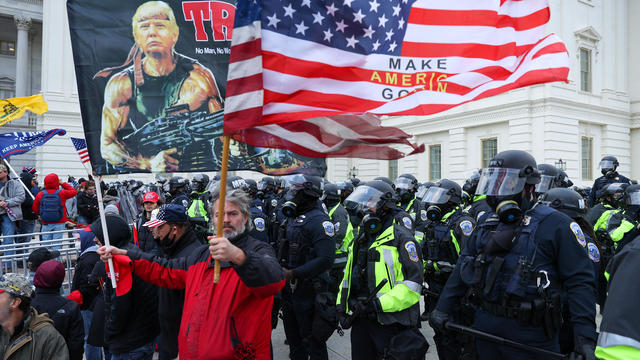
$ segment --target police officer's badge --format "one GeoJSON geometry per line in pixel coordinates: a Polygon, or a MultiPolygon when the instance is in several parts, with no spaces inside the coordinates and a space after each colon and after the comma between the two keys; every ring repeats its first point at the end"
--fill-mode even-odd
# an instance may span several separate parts
{"type": "Polygon", "coordinates": [[[340,222],[336,222],[335,224],[334,222],[334,229],[336,233],[339,232],[340,226],[340,222]]]}
{"type": "Polygon", "coordinates": [[[324,228],[325,234],[332,237],[334,236],[335,232],[334,224],[329,221],[324,221],[322,224],[324,228]]]}
{"type": "Polygon", "coordinates": [[[418,262],[420,260],[419,259],[416,246],[414,242],[408,241],[404,246],[408,254],[410,260],[414,262],[418,262]]]}
{"type": "Polygon", "coordinates": [[[474,229],[472,222],[468,220],[464,220],[466,221],[462,221],[459,225],[462,231],[462,233],[466,236],[470,236],[472,233],[474,229]]]}
{"type": "Polygon", "coordinates": [[[591,260],[596,263],[600,261],[600,254],[598,249],[596,245],[595,244],[590,242],[587,246],[588,251],[588,255],[591,260]]]}
{"type": "Polygon", "coordinates": [[[422,221],[426,221],[428,218],[427,219],[427,214],[426,210],[421,210],[420,213],[420,217],[422,221]]]}
{"type": "Polygon", "coordinates": [[[413,223],[411,219],[408,217],[404,217],[402,218],[403,224],[407,229],[411,230],[412,228],[413,223]]]}
{"type": "Polygon", "coordinates": [[[254,220],[255,229],[261,232],[265,230],[265,220],[262,218],[255,218],[254,220]]]}
{"type": "Polygon", "coordinates": [[[575,222],[571,222],[570,227],[576,238],[579,244],[584,247],[586,246],[586,238],[579,225],[575,222]]]}

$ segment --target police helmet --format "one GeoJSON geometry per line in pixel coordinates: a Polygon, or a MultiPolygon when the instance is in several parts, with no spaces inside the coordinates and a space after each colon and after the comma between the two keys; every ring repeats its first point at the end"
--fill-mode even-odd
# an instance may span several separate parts
{"type": "Polygon", "coordinates": [[[173,191],[177,189],[185,187],[188,183],[187,179],[184,178],[180,176],[174,176],[170,178],[169,183],[169,187],[170,191],[173,191]]]}
{"type": "Polygon", "coordinates": [[[568,188],[552,188],[542,195],[539,201],[542,204],[553,208],[575,219],[584,216],[586,212],[585,201],[583,197],[575,191],[568,188]]]}
{"type": "Polygon", "coordinates": [[[362,181],[358,178],[354,177],[351,178],[347,180],[350,181],[354,187],[357,187],[361,182],[362,181]]]}
{"type": "Polygon", "coordinates": [[[245,191],[249,193],[250,195],[255,196],[257,193],[257,183],[255,180],[251,179],[245,179],[246,186],[245,187],[245,191]]]}
{"type": "Polygon", "coordinates": [[[396,190],[402,189],[410,191],[417,191],[419,185],[417,180],[416,177],[410,174],[403,174],[397,177],[394,183],[394,186],[396,190]]]}
{"type": "Polygon", "coordinates": [[[303,174],[295,174],[297,175],[286,176],[285,180],[287,184],[287,188],[294,193],[301,191],[306,195],[315,198],[320,198],[323,194],[324,185],[323,181],[321,177],[311,175],[303,174]]]}
{"type": "Polygon", "coordinates": [[[636,205],[640,205],[640,185],[634,184],[626,187],[625,192],[625,204],[628,206],[636,205]]]}
{"type": "Polygon", "coordinates": [[[483,169],[475,194],[491,196],[504,196],[513,195],[519,193],[524,189],[525,185],[534,185],[540,182],[540,177],[534,157],[525,151],[515,150],[509,150],[498,153],[490,162],[489,167],[483,169]]]}
{"type": "MultiPolygon", "coordinates": [[[[247,186],[245,181],[242,177],[238,176],[229,176],[226,181],[227,185],[227,191],[239,189],[246,191],[247,186]]],[[[215,194],[219,193],[220,181],[211,181],[208,187],[208,191],[212,194],[215,194]]]]}
{"type": "Polygon", "coordinates": [[[601,160],[599,164],[599,166],[601,169],[602,174],[605,175],[610,171],[615,171],[615,170],[619,165],[619,163],[616,157],[612,156],[604,156],[601,160]]]}
{"type": "Polygon", "coordinates": [[[429,188],[436,184],[428,181],[420,185],[416,194],[416,198],[420,199],[422,200],[427,193],[429,188]]]}
{"type": "Polygon", "coordinates": [[[480,177],[481,173],[481,169],[475,169],[471,170],[466,179],[464,185],[463,183],[462,190],[465,192],[470,196],[476,195],[475,194],[476,190],[480,177]]]}
{"type": "Polygon", "coordinates": [[[275,182],[273,178],[269,177],[264,177],[258,182],[257,187],[259,191],[261,191],[265,192],[272,191],[275,187],[275,182]]]}
{"type": "Polygon", "coordinates": [[[336,184],[337,187],[339,192],[340,197],[344,199],[345,198],[349,196],[354,190],[354,188],[353,184],[349,181],[344,181],[336,184]]]}
{"type": "Polygon", "coordinates": [[[537,168],[540,175],[540,183],[536,184],[535,191],[537,193],[543,193],[559,185],[560,176],[561,174],[559,169],[552,165],[548,164],[538,164],[537,168]]]}
{"type": "Polygon", "coordinates": [[[193,187],[198,191],[200,192],[204,191],[209,183],[209,176],[203,173],[197,173],[199,174],[195,174],[192,180],[193,187]]]}
{"type": "Polygon", "coordinates": [[[324,185],[324,198],[335,201],[340,199],[339,189],[337,185],[332,183],[328,183],[324,185]]]}
{"type": "Polygon", "coordinates": [[[396,195],[394,190],[390,185],[383,181],[378,180],[374,180],[362,184],[355,189],[351,195],[345,199],[345,207],[349,208],[358,209],[364,211],[368,210],[373,211],[381,210],[385,207],[390,208],[396,207],[397,201],[396,195]]]}
{"type": "Polygon", "coordinates": [[[394,185],[393,181],[392,181],[387,177],[377,177],[373,180],[380,181],[382,181],[386,183],[392,187],[394,189],[395,189],[395,185],[394,185]]]}
{"type": "Polygon", "coordinates": [[[430,205],[434,205],[445,204],[451,202],[459,205],[462,200],[462,190],[460,186],[456,182],[446,179],[442,179],[429,188],[426,194],[422,199],[423,202],[430,205]]]}
{"type": "Polygon", "coordinates": [[[613,183],[606,185],[603,189],[601,193],[601,197],[605,198],[609,198],[610,204],[617,206],[621,206],[625,196],[625,191],[628,186],[631,186],[627,183],[613,183]]]}
{"type": "Polygon", "coordinates": [[[565,171],[561,170],[560,171],[559,180],[556,185],[558,187],[568,188],[574,185],[573,184],[573,183],[569,178],[565,171]]]}

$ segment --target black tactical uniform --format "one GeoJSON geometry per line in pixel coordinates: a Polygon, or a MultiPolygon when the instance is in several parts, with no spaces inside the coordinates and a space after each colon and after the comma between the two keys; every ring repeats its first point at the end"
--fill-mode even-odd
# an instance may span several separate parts
{"type": "Polygon", "coordinates": [[[294,175],[289,181],[290,188],[282,212],[288,216],[285,227],[284,236],[279,243],[279,257],[286,271],[288,282],[282,292],[282,305],[284,329],[290,348],[290,359],[328,359],[325,339],[320,340],[313,336],[314,315],[316,311],[316,295],[328,291],[328,271],[332,266],[335,255],[334,225],[322,209],[318,199],[322,194],[322,181],[319,177],[306,175],[294,175]]]}
{"type": "MultiPolygon", "coordinates": [[[[514,150],[499,153],[491,160],[489,168],[483,169],[477,192],[488,195],[488,203],[498,211],[486,215],[474,231],[466,247],[462,250],[454,271],[445,286],[430,321],[433,327],[442,329],[462,297],[471,289],[471,300],[476,306],[474,329],[555,352],[559,350],[557,333],[562,324],[561,291],[567,291],[571,323],[575,337],[575,352],[589,359],[593,359],[595,335],[595,281],[592,262],[585,251],[587,240],[579,225],[566,215],[544,205],[532,207],[534,186],[539,180],[535,159],[526,152],[514,150]]],[[[544,359],[548,357],[476,339],[478,359],[544,359]]]]}
{"type": "Polygon", "coordinates": [[[486,195],[477,195],[476,191],[481,171],[479,170],[474,170],[471,174],[466,180],[462,187],[463,193],[463,198],[465,197],[465,193],[468,198],[468,203],[465,210],[476,222],[487,212],[491,211],[491,207],[487,204],[486,199],[486,195]]]}
{"type": "Polygon", "coordinates": [[[600,193],[605,185],[613,183],[624,183],[631,184],[630,180],[624,176],[620,175],[616,170],[619,165],[617,158],[610,156],[606,156],[601,159],[600,165],[602,176],[596,179],[593,184],[589,198],[589,207],[593,207],[597,203],[597,199],[602,195],[600,193]]]}
{"type": "Polygon", "coordinates": [[[186,193],[186,188],[188,184],[188,180],[182,177],[178,176],[173,176],[169,181],[169,187],[170,199],[167,199],[167,203],[181,205],[187,209],[189,208],[190,200],[189,196],[186,193]]]}
{"type": "MultiPolygon", "coordinates": [[[[475,220],[464,212],[460,207],[462,191],[459,185],[451,180],[443,179],[430,188],[423,199],[427,206],[427,217],[429,221],[422,231],[425,235],[422,244],[422,251],[425,264],[425,280],[428,285],[428,293],[425,297],[425,311],[421,319],[428,320],[427,314],[435,308],[437,299],[452,271],[461,250],[465,245],[472,233],[476,225],[475,220]]],[[[436,330],[434,340],[437,347],[439,359],[456,359],[460,357],[462,346],[456,335],[436,330]]],[[[460,314],[455,314],[456,320],[461,318],[460,314]]]]}

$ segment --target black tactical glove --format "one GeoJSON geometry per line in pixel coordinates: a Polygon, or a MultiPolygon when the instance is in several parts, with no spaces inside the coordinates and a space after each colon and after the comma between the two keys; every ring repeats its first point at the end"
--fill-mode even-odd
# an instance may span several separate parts
{"type": "Polygon", "coordinates": [[[371,320],[377,320],[376,307],[374,301],[377,301],[377,298],[376,300],[367,302],[363,301],[358,301],[354,306],[353,311],[356,316],[362,318],[367,318],[371,320]]]}
{"type": "Polygon", "coordinates": [[[431,312],[429,320],[429,324],[434,330],[443,332],[447,329],[445,329],[445,325],[449,320],[449,314],[443,312],[437,309],[435,309],[431,312]]]}
{"type": "Polygon", "coordinates": [[[569,356],[569,360],[598,360],[595,356],[595,345],[593,341],[589,339],[579,336],[575,338],[574,350],[569,356]]]}

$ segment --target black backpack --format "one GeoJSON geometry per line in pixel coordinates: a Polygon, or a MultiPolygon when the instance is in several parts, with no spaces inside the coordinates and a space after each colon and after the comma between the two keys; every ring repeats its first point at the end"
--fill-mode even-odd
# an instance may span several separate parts
{"type": "Polygon", "coordinates": [[[40,216],[43,222],[54,223],[58,222],[63,219],[64,214],[64,210],[61,201],[61,197],[59,196],[60,188],[53,193],[49,193],[45,190],[43,190],[43,195],[40,201],[40,216]]]}

